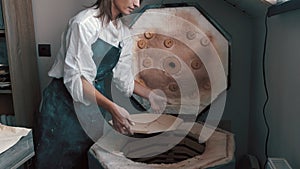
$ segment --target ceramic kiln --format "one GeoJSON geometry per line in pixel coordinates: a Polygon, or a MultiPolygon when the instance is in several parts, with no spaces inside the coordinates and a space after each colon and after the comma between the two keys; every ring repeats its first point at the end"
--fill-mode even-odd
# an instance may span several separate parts
{"type": "MultiPolygon", "coordinates": [[[[96,142],[89,152],[89,158],[91,168],[157,168],[205,168],[212,167],[223,164],[227,164],[233,160],[234,148],[234,140],[232,134],[222,130],[218,129],[207,135],[207,139],[201,140],[201,131],[204,125],[195,122],[198,115],[211,105],[216,98],[227,89],[228,85],[229,68],[229,39],[225,31],[208,17],[196,3],[187,3],[183,4],[167,4],[149,5],[142,8],[141,12],[124,19],[131,22],[131,30],[135,45],[133,50],[134,58],[134,73],[137,81],[142,84],[153,90],[159,91],[167,97],[169,103],[164,113],[171,114],[175,114],[184,121],[175,131],[159,133],[158,135],[148,135],[138,140],[129,138],[117,140],[118,138],[109,132],[102,141],[96,142]],[[110,146],[103,149],[103,145],[110,146]],[[188,119],[185,117],[193,117],[188,119]],[[162,154],[162,149],[165,149],[162,154]]],[[[140,98],[137,98],[144,107],[149,107],[148,102],[140,98]]],[[[227,168],[234,168],[232,164],[227,168]]]]}

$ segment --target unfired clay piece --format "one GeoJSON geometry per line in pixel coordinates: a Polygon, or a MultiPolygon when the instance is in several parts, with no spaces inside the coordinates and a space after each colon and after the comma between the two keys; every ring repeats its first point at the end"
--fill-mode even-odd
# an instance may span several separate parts
{"type": "Polygon", "coordinates": [[[174,130],[184,121],[181,119],[171,115],[161,114],[142,113],[140,114],[134,114],[130,115],[130,120],[134,122],[136,124],[132,126],[131,127],[132,131],[135,133],[149,134],[161,132],[174,130]]]}

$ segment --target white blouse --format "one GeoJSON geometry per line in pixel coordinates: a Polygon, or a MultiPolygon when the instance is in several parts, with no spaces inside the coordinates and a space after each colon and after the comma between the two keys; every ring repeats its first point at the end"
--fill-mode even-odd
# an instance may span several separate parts
{"type": "Polygon", "coordinates": [[[123,92],[128,96],[132,95],[134,87],[134,79],[131,67],[132,67],[132,52],[133,42],[129,30],[119,19],[116,27],[111,21],[109,24],[103,24],[99,18],[96,18],[99,9],[89,8],[80,12],[74,17],[70,19],[67,29],[61,36],[61,47],[57,55],[54,63],[51,69],[48,73],[49,77],[59,78],[63,77],[65,86],[75,101],[83,103],[87,105],[91,104],[88,100],[84,98],[81,76],[88,80],[92,84],[95,79],[97,71],[97,68],[92,58],[93,54],[91,45],[99,38],[117,47],[121,44],[122,48],[121,54],[118,62],[113,71],[113,82],[119,90],[123,92]]]}

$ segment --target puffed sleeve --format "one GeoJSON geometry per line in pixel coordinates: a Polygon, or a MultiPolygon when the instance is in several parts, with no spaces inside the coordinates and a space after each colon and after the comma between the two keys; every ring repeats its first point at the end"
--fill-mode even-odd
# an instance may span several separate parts
{"type": "MultiPolygon", "coordinates": [[[[122,51],[120,56],[119,61],[116,66],[113,70],[113,81],[116,87],[117,88],[125,94],[125,95],[130,96],[132,95],[134,88],[134,78],[132,68],[132,53],[133,41],[131,37],[129,36],[127,36],[119,43],[123,44],[120,46],[123,46],[122,51]]],[[[127,34],[128,35],[129,33],[129,29],[127,34]]]]}
{"type": "Polygon", "coordinates": [[[82,82],[81,77],[84,77],[88,82],[92,83],[95,78],[96,72],[96,66],[92,58],[93,54],[91,47],[91,45],[94,41],[92,37],[95,37],[95,32],[90,28],[94,26],[87,23],[83,24],[84,23],[71,23],[66,34],[66,54],[64,68],[64,82],[67,89],[71,95],[74,101],[84,103],[82,104],[89,105],[90,101],[84,97],[82,82]]]}

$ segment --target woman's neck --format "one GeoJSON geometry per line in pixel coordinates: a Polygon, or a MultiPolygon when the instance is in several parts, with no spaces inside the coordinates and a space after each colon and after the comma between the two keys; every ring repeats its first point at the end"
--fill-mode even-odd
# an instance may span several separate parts
{"type": "Polygon", "coordinates": [[[111,1],[112,5],[111,3],[111,9],[112,19],[111,17],[112,21],[117,19],[120,13],[119,10],[118,10],[113,2],[114,1],[111,1]]]}

